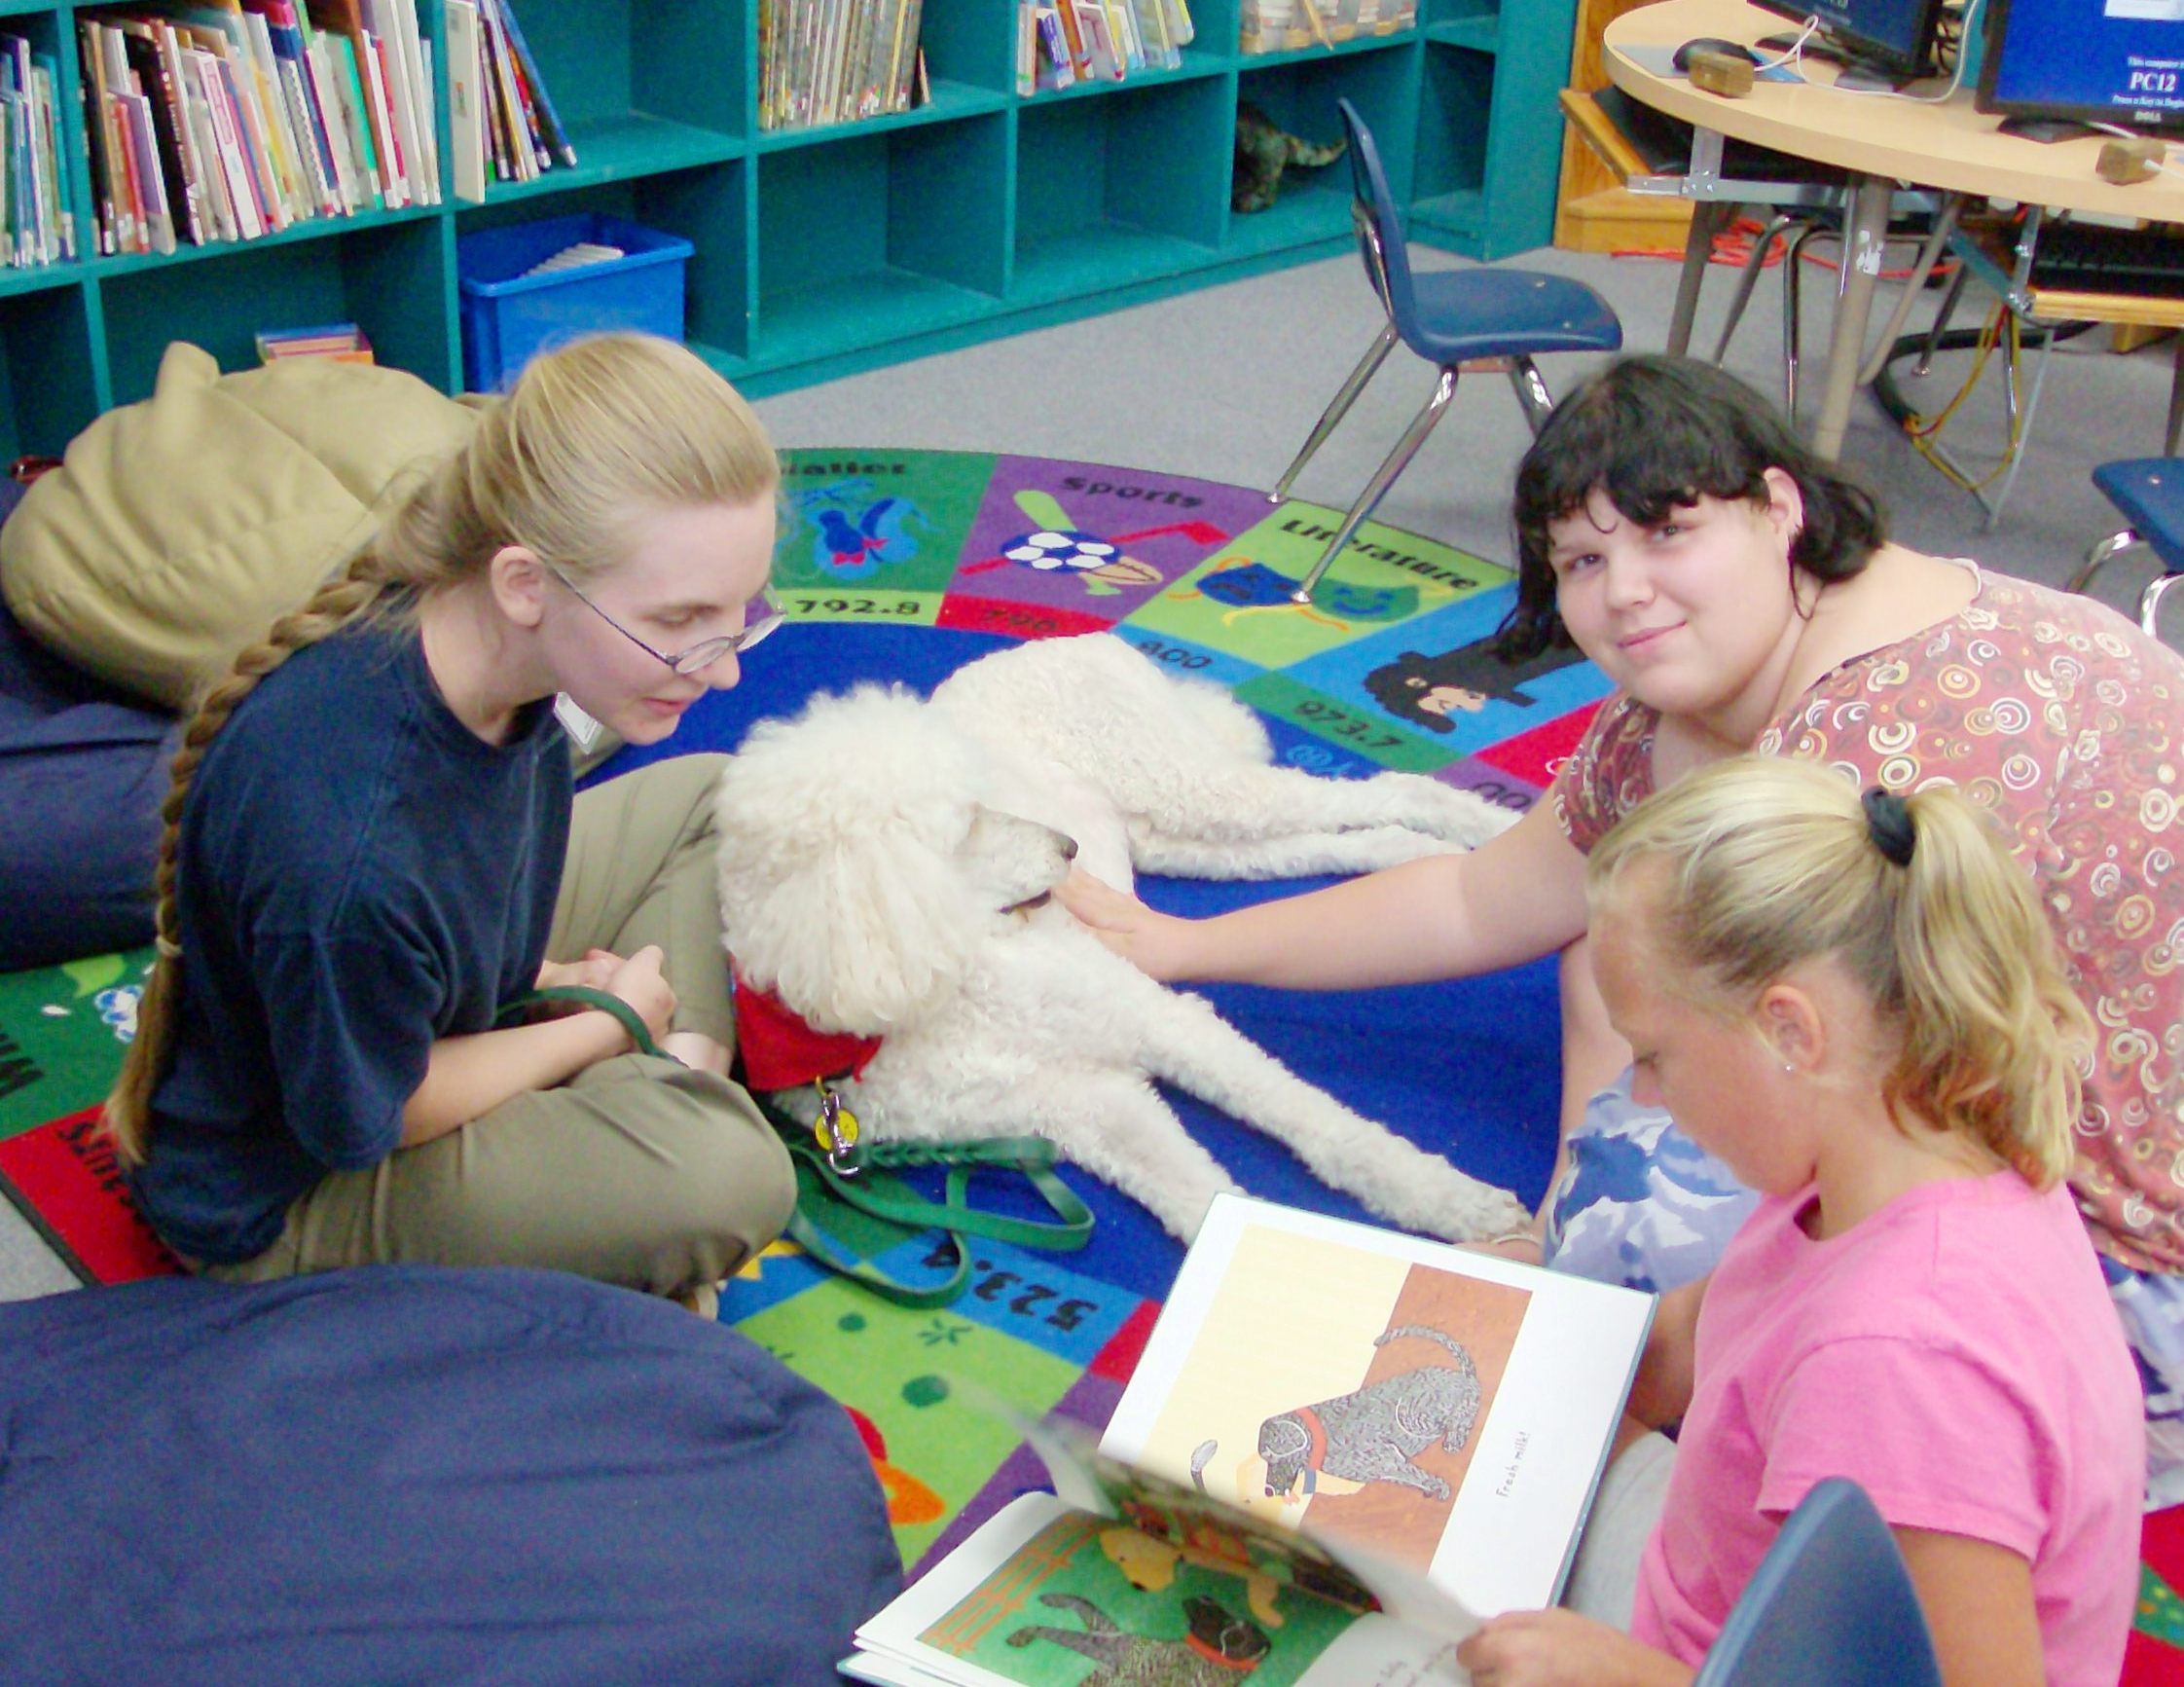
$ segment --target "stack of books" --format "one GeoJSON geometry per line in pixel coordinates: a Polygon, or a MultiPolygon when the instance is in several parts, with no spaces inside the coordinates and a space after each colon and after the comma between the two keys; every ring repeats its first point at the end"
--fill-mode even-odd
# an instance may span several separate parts
{"type": "Polygon", "coordinates": [[[812,128],[904,112],[928,102],[929,92],[919,43],[924,0],[760,0],[758,15],[760,68],[760,128],[767,130],[812,128]]]}
{"type": "Polygon", "coordinates": [[[28,40],[14,34],[0,34],[0,263],[18,268],[45,266],[77,256],[75,223],[61,186],[56,100],[57,66],[52,55],[34,52],[28,40]]]}
{"type": "Polygon", "coordinates": [[[558,165],[572,166],[578,162],[575,147],[549,95],[535,60],[506,0],[447,0],[453,190],[459,201],[483,202],[488,174],[495,181],[530,181],[558,165]]]}
{"type": "Polygon", "coordinates": [[[1416,0],[1241,0],[1241,52],[1250,55],[1288,51],[1316,45],[1329,47],[1340,41],[1401,33],[1416,25],[1416,0]]]}
{"type": "Polygon", "coordinates": [[[415,0],[313,0],[307,13],[292,0],[219,0],[81,14],[77,20],[98,251],[105,253],[170,253],[178,244],[248,239],[279,233],[297,222],[440,202],[430,41],[419,34],[415,0]]]}
{"type": "Polygon", "coordinates": [[[1019,0],[1017,41],[1017,85],[1020,94],[1066,88],[1087,81],[1123,81],[1133,70],[1177,68],[1181,63],[1181,49],[1195,37],[1186,0],[1019,0]]]}
{"type": "Polygon", "coordinates": [[[375,361],[370,342],[360,327],[352,321],[306,328],[261,331],[254,337],[261,364],[270,365],[284,359],[316,358],[370,364],[375,361]]]}

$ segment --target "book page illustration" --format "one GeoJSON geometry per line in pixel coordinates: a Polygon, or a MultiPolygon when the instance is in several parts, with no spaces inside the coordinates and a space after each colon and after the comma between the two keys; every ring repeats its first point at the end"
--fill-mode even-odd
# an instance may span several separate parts
{"type": "Polygon", "coordinates": [[[1038,1530],[959,1601],[916,1636],[921,1643],[1026,1687],[1120,1687],[1143,1682],[1232,1681],[1248,1671],[1255,1687],[1282,1687],[1297,1681],[1356,1615],[1278,1583],[1268,1572],[1240,1572],[1230,1564],[1154,1541],[1124,1524],[1067,1512],[1038,1530]]]}
{"type": "Polygon", "coordinates": [[[1246,1229],[1138,1460],[1149,1469],[1188,1476],[1209,1493],[1292,1526],[1369,1549],[1374,1557],[1424,1573],[1434,1561],[1530,1301],[1529,1291],[1296,1233],[1246,1229]]]}

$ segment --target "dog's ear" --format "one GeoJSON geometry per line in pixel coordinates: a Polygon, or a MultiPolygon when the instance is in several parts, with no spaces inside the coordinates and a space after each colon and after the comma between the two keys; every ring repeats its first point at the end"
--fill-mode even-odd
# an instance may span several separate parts
{"type": "Polygon", "coordinates": [[[975,776],[968,750],[905,692],[866,686],[845,697],[821,697],[793,720],[761,722],[724,766],[718,792],[716,859],[725,944],[742,973],[820,1030],[877,1034],[903,1023],[958,978],[994,911],[973,906],[949,855],[970,825],[967,791],[975,776]]]}
{"type": "Polygon", "coordinates": [[[768,910],[769,920],[786,917],[795,928],[774,935],[774,992],[817,1029],[873,1035],[906,1024],[953,990],[964,975],[976,942],[994,913],[972,903],[949,859],[918,834],[869,826],[831,839],[778,889],[768,910]]]}

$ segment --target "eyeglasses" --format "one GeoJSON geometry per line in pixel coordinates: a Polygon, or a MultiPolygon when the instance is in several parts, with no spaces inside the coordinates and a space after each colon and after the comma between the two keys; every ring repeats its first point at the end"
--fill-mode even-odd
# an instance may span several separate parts
{"type": "Polygon", "coordinates": [[[731,652],[741,655],[748,651],[783,624],[783,616],[768,586],[746,604],[746,626],[739,633],[709,639],[676,654],[662,652],[613,619],[558,568],[549,565],[547,571],[613,629],[680,677],[698,674],[731,652]]]}

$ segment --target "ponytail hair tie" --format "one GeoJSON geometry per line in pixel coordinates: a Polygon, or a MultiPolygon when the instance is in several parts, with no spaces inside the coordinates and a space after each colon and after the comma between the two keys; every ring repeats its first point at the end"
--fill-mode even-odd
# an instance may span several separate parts
{"type": "Polygon", "coordinates": [[[1883,857],[1900,868],[1911,864],[1916,840],[1915,826],[1903,798],[1876,785],[1863,791],[1862,803],[1871,840],[1883,857]]]}

